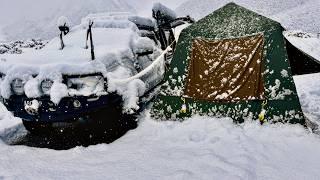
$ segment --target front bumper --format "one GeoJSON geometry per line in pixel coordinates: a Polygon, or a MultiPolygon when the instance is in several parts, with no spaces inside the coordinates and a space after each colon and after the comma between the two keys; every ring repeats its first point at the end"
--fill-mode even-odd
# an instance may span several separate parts
{"type": "Polygon", "coordinates": [[[49,122],[53,123],[56,122],[72,122],[78,120],[84,116],[89,113],[93,113],[102,109],[110,108],[110,109],[118,107],[122,102],[122,97],[116,94],[107,94],[109,95],[97,96],[84,97],[86,96],[67,97],[63,98],[58,105],[56,105],[50,101],[50,97],[33,98],[33,99],[28,98],[25,96],[11,96],[9,100],[4,99],[4,104],[7,108],[10,111],[15,115],[13,116],[19,117],[26,121],[49,122]],[[35,100],[39,103],[39,107],[36,113],[31,113],[25,109],[25,103],[35,100]],[[78,101],[77,103],[73,102],[78,101]],[[79,104],[80,101],[80,107],[79,104]]]}

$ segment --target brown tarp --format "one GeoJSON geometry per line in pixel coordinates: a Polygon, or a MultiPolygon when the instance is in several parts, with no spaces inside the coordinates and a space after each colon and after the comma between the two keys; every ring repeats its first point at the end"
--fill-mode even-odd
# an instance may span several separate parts
{"type": "Polygon", "coordinates": [[[236,101],[243,100],[264,99],[264,90],[262,74],[263,70],[262,68],[263,60],[262,56],[263,50],[264,38],[262,34],[252,36],[239,38],[235,39],[227,39],[214,41],[197,38],[193,40],[191,58],[190,58],[188,75],[184,94],[188,97],[201,100],[218,101],[236,101]]]}

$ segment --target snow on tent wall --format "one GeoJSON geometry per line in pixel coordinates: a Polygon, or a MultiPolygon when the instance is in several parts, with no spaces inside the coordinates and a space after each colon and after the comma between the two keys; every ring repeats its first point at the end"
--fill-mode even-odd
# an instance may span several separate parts
{"type": "Polygon", "coordinates": [[[238,121],[243,121],[243,117],[250,116],[257,118],[261,110],[262,104],[261,100],[224,103],[195,100],[186,97],[184,103],[183,98],[183,92],[185,87],[186,75],[189,59],[191,58],[190,53],[192,39],[200,37],[213,40],[234,38],[253,35],[259,33],[263,33],[265,40],[263,53],[265,70],[263,71],[264,77],[264,84],[265,95],[268,100],[268,104],[269,108],[265,117],[271,121],[277,121],[298,123],[303,123],[304,119],[300,104],[296,92],[285,47],[285,42],[282,33],[283,29],[279,23],[255,13],[233,3],[230,3],[205,17],[182,31],[177,47],[164,81],[160,94],[154,103],[151,112],[154,117],[161,119],[178,119],[195,114],[222,115],[231,117],[238,121]],[[280,75],[283,70],[287,70],[289,76],[285,78],[280,75]],[[184,104],[188,107],[186,113],[181,110],[184,104]],[[272,116],[279,116],[276,120],[272,116]]]}
{"type": "Polygon", "coordinates": [[[264,93],[262,73],[262,68],[263,34],[253,36],[243,37],[235,39],[227,39],[212,41],[200,38],[193,39],[191,57],[189,61],[189,67],[187,80],[184,95],[198,99],[213,101],[236,101],[245,100],[264,99],[264,93]]]}

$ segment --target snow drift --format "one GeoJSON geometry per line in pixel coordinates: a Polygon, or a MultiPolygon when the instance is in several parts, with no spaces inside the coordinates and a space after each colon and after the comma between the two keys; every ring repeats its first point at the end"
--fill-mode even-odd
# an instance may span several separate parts
{"type": "MultiPolygon", "coordinates": [[[[182,123],[178,122],[156,122],[148,117],[142,117],[140,126],[112,144],[103,144],[92,146],[87,148],[79,147],[64,151],[58,151],[20,146],[9,146],[0,141],[0,173],[3,178],[25,178],[56,179],[60,178],[73,179],[86,179],[90,178],[99,179],[145,179],[216,179],[280,179],[318,179],[320,163],[316,160],[319,156],[320,140],[316,135],[308,133],[301,125],[269,125],[261,126],[256,122],[250,122],[240,125],[234,124],[231,119],[218,119],[206,117],[193,117],[182,123]]],[[[4,133],[4,125],[9,121],[14,121],[7,116],[0,120],[1,128],[0,133],[4,133]]]]}

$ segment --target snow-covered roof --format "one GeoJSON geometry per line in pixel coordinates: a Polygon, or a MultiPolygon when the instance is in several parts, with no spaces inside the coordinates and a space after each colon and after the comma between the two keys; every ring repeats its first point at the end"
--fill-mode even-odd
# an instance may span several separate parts
{"type": "MultiPolygon", "coordinates": [[[[86,33],[88,32],[84,29],[69,34],[62,38],[65,44],[65,48],[62,50],[60,50],[60,39],[57,37],[48,43],[47,46],[40,50],[36,50],[28,52],[21,54],[5,54],[2,58],[6,59],[6,63],[13,64],[18,64],[33,65],[40,66],[50,64],[76,64],[85,63],[91,61],[90,48],[85,49],[86,33]]],[[[113,53],[126,52],[130,51],[130,43],[131,37],[135,34],[132,30],[128,28],[124,29],[108,28],[93,28],[92,32],[96,58],[98,60],[104,60],[108,54],[113,53]]]]}

